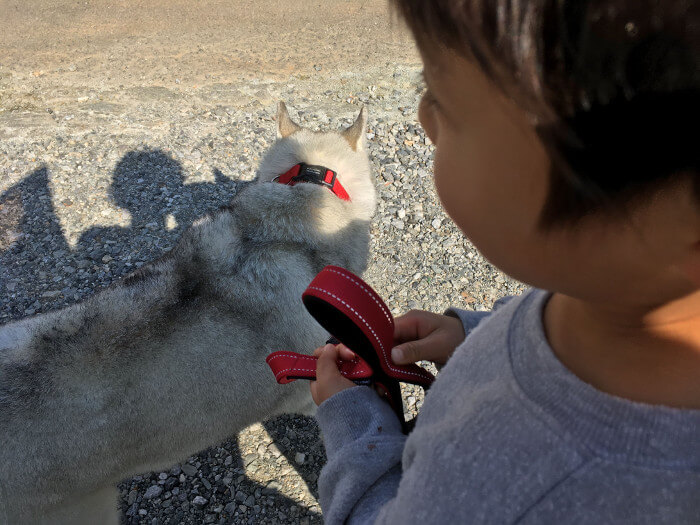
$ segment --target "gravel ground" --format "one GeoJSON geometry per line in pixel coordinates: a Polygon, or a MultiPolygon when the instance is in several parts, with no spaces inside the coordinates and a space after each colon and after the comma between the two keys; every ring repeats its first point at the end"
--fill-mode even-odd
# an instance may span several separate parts
{"type": "MultiPolygon", "coordinates": [[[[315,67],[285,76],[283,80],[269,76],[196,85],[136,85],[124,90],[95,88],[61,94],[60,101],[17,93],[17,76],[0,74],[0,93],[13,93],[0,101],[0,324],[75,303],[170,249],[187,226],[207,210],[226,203],[242,184],[253,179],[258,159],[275,138],[274,116],[276,100],[286,100],[294,118],[310,128],[326,128],[351,123],[362,103],[369,108],[368,144],[375,171],[380,204],[372,226],[371,262],[364,278],[383,296],[395,315],[414,307],[439,312],[452,305],[477,310],[488,309],[497,297],[522,292],[522,286],[501,274],[481,257],[441,210],[431,179],[432,146],[415,119],[421,86],[419,65],[415,59],[387,62],[352,69],[315,67]]],[[[120,483],[121,509],[125,523],[322,523],[321,512],[317,502],[317,479],[325,458],[317,426],[312,418],[291,415],[256,424],[221,444],[201,452],[164,471],[139,475],[120,483]]],[[[406,413],[415,415],[423,403],[419,388],[404,389],[406,413]]]]}

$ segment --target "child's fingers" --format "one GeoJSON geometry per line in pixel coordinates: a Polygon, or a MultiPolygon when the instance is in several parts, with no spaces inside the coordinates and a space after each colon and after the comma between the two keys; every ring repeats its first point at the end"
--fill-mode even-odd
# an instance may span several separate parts
{"type": "Polygon", "coordinates": [[[337,361],[339,358],[339,350],[337,346],[329,344],[323,347],[322,351],[318,357],[316,373],[317,380],[332,380],[338,376],[342,377],[338,368],[337,361]]]}
{"type": "MultiPolygon", "coordinates": [[[[329,344],[316,350],[315,354],[319,352],[316,370],[316,380],[311,382],[310,386],[312,397],[316,404],[319,405],[328,398],[345,389],[355,387],[354,383],[341,375],[337,365],[341,352],[340,345],[333,345],[329,344]]],[[[346,347],[345,351],[349,352],[346,347]]]]}
{"type": "Polygon", "coordinates": [[[430,352],[433,347],[428,339],[428,344],[425,344],[426,340],[424,340],[407,342],[397,346],[392,349],[392,360],[397,364],[403,365],[417,362],[423,360],[434,360],[437,358],[442,357],[441,353],[438,355],[432,355],[436,352],[430,352]]]}
{"type": "Polygon", "coordinates": [[[455,318],[423,311],[412,311],[397,320],[394,340],[395,346],[392,350],[392,360],[398,364],[408,364],[423,360],[428,360],[440,364],[444,364],[456,347],[464,339],[464,330],[460,320],[455,318]]]}
{"type": "Polygon", "coordinates": [[[323,352],[324,352],[326,348],[335,346],[331,344],[327,344],[314,350],[313,356],[319,358],[323,352]]]}
{"type": "Polygon", "coordinates": [[[411,341],[398,345],[392,349],[392,360],[397,364],[401,365],[415,363],[419,361],[432,361],[440,364],[444,364],[459,342],[458,340],[452,340],[444,331],[435,331],[426,337],[415,341],[411,341]]]}
{"type": "Polygon", "coordinates": [[[347,347],[344,345],[340,344],[339,346],[338,344],[339,355],[340,359],[344,361],[350,361],[354,359],[355,357],[355,353],[347,347]]]}
{"type": "Polygon", "coordinates": [[[314,351],[313,355],[318,358],[328,347],[337,347],[338,351],[338,356],[341,360],[345,361],[349,361],[355,359],[355,353],[347,347],[341,344],[337,345],[328,344],[318,348],[314,351]]]}
{"type": "Polygon", "coordinates": [[[415,340],[420,338],[420,328],[423,320],[422,311],[409,311],[409,312],[394,319],[394,343],[400,343],[407,341],[415,340]]]}

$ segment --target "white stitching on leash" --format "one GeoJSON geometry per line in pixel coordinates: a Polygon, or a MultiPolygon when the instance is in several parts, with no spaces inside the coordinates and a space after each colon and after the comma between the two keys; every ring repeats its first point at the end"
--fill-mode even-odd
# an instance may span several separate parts
{"type": "MultiPolygon", "coordinates": [[[[291,371],[308,372],[314,372],[317,370],[314,368],[287,368],[279,371],[275,376],[276,380],[281,376],[287,372],[291,371]]],[[[298,355],[290,354],[276,354],[271,357],[268,357],[269,362],[281,357],[290,357],[300,359],[304,359],[298,355]]],[[[361,370],[359,371],[347,372],[342,375],[345,377],[350,377],[361,376],[366,372],[361,370]]],[[[313,359],[313,356],[304,356],[304,358],[313,359]]],[[[355,359],[353,362],[357,362],[355,359]]]]}
{"type": "Polygon", "coordinates": [[[375,298],[373,294],[360,283],[351,277],[343,273],[331,268],[327,268],[326,270],[332,272],[345,278],[349,280],[362,289],[380,308],[390,323],[393,324],[393,320],[389,312],[387,312],[383,304],[375,298]]]}
{"type": "Polygon", "coordinates": [[[391,362],[387,357],[386,351],[382,343],[374,330],[364,318],[351,306],[342,299],[334,294],[323,289],[316,287],[309,286],[309,289],[317,290],[332,297],[343,304],[359,318],[371,332],[381,349],[388,367],[393,371],[397,373],[411,375],[424,379],[427,377],[417,373],[393,368],[391,362]]]}

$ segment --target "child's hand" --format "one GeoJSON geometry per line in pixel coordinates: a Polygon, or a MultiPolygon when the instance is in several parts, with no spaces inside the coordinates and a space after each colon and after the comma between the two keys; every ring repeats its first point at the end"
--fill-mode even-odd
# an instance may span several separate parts
{"type": "Polygon", "coordinates": [[[439,365],[444,365],[455,349],[466,338],[462,323],[459,319],[443,315],[436,314],[425,311],[413,310],[395,319],[394,342],[396,346],[392,350],[392,358],[395,363],[403,365],[423,360],[432,361],[439,365]]]}
{"type": "Polygon", "coordinates": [[[336,345],[329,344],[318,348],[314,352],[314,356],[318,358],[316,373],[316,380],[310,383],[311,394],[315,403],[319,405],[328,398],[341,391],[356,386],[352,381],[342,376],[339,372],[337,362],[338,360],[349,361],[355,358],[355,354],[345,346],[341,345],[336,345]]]}

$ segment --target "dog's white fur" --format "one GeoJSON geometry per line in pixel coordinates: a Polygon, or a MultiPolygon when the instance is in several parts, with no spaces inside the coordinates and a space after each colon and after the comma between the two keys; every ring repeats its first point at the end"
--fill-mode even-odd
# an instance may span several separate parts
{"type": "Polygon", "coordinates": [[[132,474],[164,468],[201,449],[221,441],[250,424],[284,412],[309,412],[312,406],[306,382],[277,386],[264,358],[276,349],[308,353],[324,342],[327,335],[305,310],[299,298],[308,283],[326,264],[336,264],[361,274],[367,263],[370,219],[377,203],[364,141],[365,108],[351,127],[340,133],[315,133],[301,128],[290,119],[282,102],[278,111],[278,139],[259,166],[257,182],[241,190],[228,207],[202,218],[186,231],[173,251],[80,304],[0,327],[0,523],[114,523],[118,522],[116,482],[132,474]],[[322,186],[308,184],[289,186],[268,182],[299,162],[324,165],[336,171],[352,200],[344,202],[322,186]]]}

